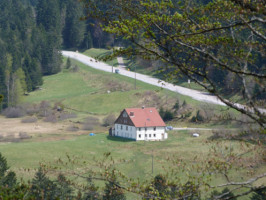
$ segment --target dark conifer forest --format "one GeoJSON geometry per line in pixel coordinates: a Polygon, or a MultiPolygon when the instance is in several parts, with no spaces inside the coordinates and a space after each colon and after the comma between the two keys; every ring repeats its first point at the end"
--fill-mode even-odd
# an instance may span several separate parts
{"type": "Polygon", "coordinates": [[[4,95],[2,107],[14,106],[18,103],[21,96],[36,89],[43,84],[42,76],[54,74],[59,72],[62,62],[61,49],[71,49],[75,50],[79,48],[104,47],[105,43],[103,39],[104,35],[99,27],[91,25],[93,21],[79,20],[85,14],[81,3],[76,0],[24,0],[20,1],[16,0],[1,0],[0,5],[0,94],[4,95]]]}

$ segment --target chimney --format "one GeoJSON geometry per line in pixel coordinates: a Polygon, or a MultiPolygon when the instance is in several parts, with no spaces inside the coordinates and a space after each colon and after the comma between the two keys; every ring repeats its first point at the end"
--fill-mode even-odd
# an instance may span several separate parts
{"type": "Polygon", "coordinates": [[[134,116],[134,112],[131,111],[130,114],[130,116],[134,116]]]}
{"type": "Polygon", "coordinates": [[[142,106],[142,109],[146,108],[144,107],[146,106],[142,106]]]}

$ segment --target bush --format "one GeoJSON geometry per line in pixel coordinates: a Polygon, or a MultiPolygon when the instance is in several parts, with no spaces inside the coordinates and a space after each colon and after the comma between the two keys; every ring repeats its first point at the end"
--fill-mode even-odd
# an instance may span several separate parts
{"type": "Polygon", "coordinates": [[[33,123],[37,121],[38,119],[34,116],[32,117],[27,117],[22,119],[21,122],[24,123],[33,123]]]}
{"type": "Polygon", "coordinates": [[[201,122],[205,121],[206,117],[207,119],[205,112],[201,110],[198,110],[196,116],[193,116],[191,120],[191,122],[201,122]]]}
{"type": "Polygon", "coordinates": [[[19,138],[22,139],[28,139],[32,137],[30,136],[25,132],[20,132],[19,134],[19,138]]]}
{"type": "Polygon", "coordinates": [[[89,124],[85,124],[82,126],[82,130],[93,130],[94,128],[94,126],[89,124]]]}
{"type": "Polygon", "coordinates": [[[68,131],[75,132],[79,130],[79,127],[72,125],[70,125],[66,130],[68,131]]]}
{"type": "Polygon", "coordinates": [[[45,117],[51,115],[51,105],[49,101],[42,101],[39,106],[39,110],[40,108],[39,113],[40,111],[39,115],[42,117],[45,117]]]}
{"type": "Polygon", "coordinates": [[[26,106],[26,111],[27,115],[31,115],[38,114],[40,111],[40,106],[35,104],[30,105],[26,106]]]}
{"type": "Polygon", "coordinates": [[[169,110],[166,110],[164,114],[163,120],[164,118],[165,121],[169,121],[173,119],[174,118],[174,114],[169,110]]]}
{"type": "Polygon", "coordinates": [[[8,108],[3,111],[3,115],[7,117],[8,118],[18,118],[24,116],[26,114],[24,110],[20,107],[10,107],[8,108]]]}
{"type": "Polygon", "coordinates": [[[76,65],[72,68],[72,72],[79,72],[80,70],[80,68],[76,65]]]}
{"type": "Polygon", "coordinates": [[[93,130],[96,125],[97,127],[100,123],[98,118],[90,116],[91,117],[88,117],[84,120],[82,128],[82,130],[93,130]]]}
{"type": "Polygon", "coordinates": [[[44,118],[44,121],[47,122],[56,123],[57,122],[57,118],[55,114],[49,114],[48,116],[44,118]]]}
{"type": "Polygon", "coordinates": [[[107,116],[103,119],[103,126],[104,126],[108,127],[106,126],[112,126],[114,123],[116,119],[115,115],[113,114],[111,114],[107,116]]]}
{"type": "Polygon", "coordinates": [[[161,116],[164,121],[169,121],[173,119],[174,117],[174,113],[169,110],[165,110],[161,107],[159,111],[160,116],[161,116]]]}
{"type": "Polygon", "coordinates": [[[173,109],[178,110],[180,108],[180,104],[178,99],[173,107],[173,109]]]}
{"type": "Polygon", "coordinates": [[[63,120],[61,121],[72,118],[76,118],[78,116],[74,113],[61,113],[59,116],[59,120],[63,120]]]}

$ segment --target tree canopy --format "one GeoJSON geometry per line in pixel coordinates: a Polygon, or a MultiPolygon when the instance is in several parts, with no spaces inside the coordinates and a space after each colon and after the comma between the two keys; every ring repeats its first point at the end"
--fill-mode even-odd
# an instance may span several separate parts
{"type": "Polygon", "coordinates": [[[266,15],[265,17],[266,8],[265,1],[241,1],[228,0],[222,1],[218,0],[210,1],[146,0],[117,0],[111,1],[105,0],[101,1],[83,0],[88,13],[88,18],[94,18],[101,21],[103,30],[132,43],[119,50],[114,50],[114,56],[125,54],[129,56],[136,55],[145,59],[156,60],[162,60],[165,64],[165,70],[171,78],[175,78],[181,74],[202,86],[209,92],[215,95],[225,104],[247,115],[262,127],[265,127],[266,120],[264,107],[265,105],[265,43],[266,39],[265,32],[266,15]],[[239,102],[231,100],[228,96],[228,91],[231,96],[235,94],[241,97],[239,102]]]}

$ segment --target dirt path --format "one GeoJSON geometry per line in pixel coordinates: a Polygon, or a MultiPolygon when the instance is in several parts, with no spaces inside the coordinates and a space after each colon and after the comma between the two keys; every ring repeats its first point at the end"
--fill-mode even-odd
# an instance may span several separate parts
{"type": "Polygon", "coordinates": [[[7,118],[0,116],[0,137],[3,138],[9,137],[10,138],[18,138],[20,134],[23,134],[29,136],[42,135],[46,136],[51,134],[55,134],[66,133],[66,129],[68,125],[65,123],[55,123],[51,125],[51,123],[50,123],[39,121],[32,123],[22,123],[20,118],[11,119],[13,118],[7,118]]]}

